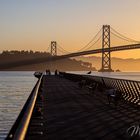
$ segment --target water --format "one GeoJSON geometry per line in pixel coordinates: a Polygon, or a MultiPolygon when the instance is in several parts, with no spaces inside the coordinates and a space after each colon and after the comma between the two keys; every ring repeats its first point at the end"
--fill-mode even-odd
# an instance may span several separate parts
{"type": "Polygon", "coordinates": [[[33,75],[34,72],[0,72],[0,140],[4,140],[7,135],[9,131],[16,119],[21,110],[29,95],[37,80],[33,75]]]}
{"type": "Polygon", "coordinates": [[[70,73],[82,74],[86,75],[97,76],[107,77],[121,79],[125,79],[129,80],[140,81],[140,72],[104,72],[106,73],[98,72],[91,72],[91,74],[85,74],[89,71],[83,71],[85,72],[81,71],[74,71],[76,72],[72,71],[74,72],[71,71],[70,73]]]}

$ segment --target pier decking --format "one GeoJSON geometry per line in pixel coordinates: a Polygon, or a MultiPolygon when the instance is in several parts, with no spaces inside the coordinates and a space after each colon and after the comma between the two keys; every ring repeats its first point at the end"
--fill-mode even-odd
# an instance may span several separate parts
{"type": "MultiPolygon", "coordinates": [[[[64,78],[59,77],[55,76],[44,76],[41,86],[42,86],[41,94],[43,95],[43,101],[37,100],[36,107],[42,107],[42,117],[35,115],[35,112],[33,113],[27,134],[26,139],[29,140],[60,140],[64,139],[65,140],[76,140],[80,139],[89,140],[122,140],[129,139],[126,132],[128,128],[137,123],[140,123],[140,113],[139,109],[135,107],[120,101],[117,107],[113,104],[108,104],[107,98],[104,93],[97,90],[93,93],[89,93],[88,89],[80,88],[76,82],[73,82],[64,78]]],[[[135,138],[139,139],[140,137],[135,138]]]]}

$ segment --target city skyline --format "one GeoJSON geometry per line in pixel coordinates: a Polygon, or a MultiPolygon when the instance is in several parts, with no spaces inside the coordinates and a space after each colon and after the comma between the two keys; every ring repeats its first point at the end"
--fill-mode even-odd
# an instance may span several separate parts
{"type": "MultiPolygon", "coordinates": [[[[0,4],[0,20],[1,18],[0,27],[1,32],[0,37],[0,44],[1,48],[0,51],[5,50],[33,50],[46,51],[50,43],[50,41],[55,40],[61,44],[66,51],[74,51],[78,50],[87,44],[91,39],[98,31],[102,26],[104,24],[108,24],[123,34],[128,37],[136,40],[140,40],[140,30],[139,32],[140,24],[139,15],[140,11],[139,4],[140,6],[140,1],[136,0],[132,1],[130,0],[117,0],[119,1],[111,0],[75,0],[71,1],[69,0],[60,0],[58,3],[58,0],[32,0],[28,1],[26,0],[22,1],[14,0],[12,1],[9,0],[5,1],[1,1],[0,4]]],[[[112,53],[112,56],[116,57],[127,58],[140,58],[140,52],[137,50],[118,52],[112,53]]]]}

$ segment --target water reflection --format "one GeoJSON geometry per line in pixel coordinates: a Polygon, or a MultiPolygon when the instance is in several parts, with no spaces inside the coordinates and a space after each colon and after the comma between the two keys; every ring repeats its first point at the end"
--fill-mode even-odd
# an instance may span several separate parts
{"type": "Polygon", "coordinates": [[[35,72],[0,72],[0,140],[5,139],[6,136],[10,129],[17,117],[22,108],[30,93],[37,79],[35,77],[34,79],[33,73],[35,72]]]}

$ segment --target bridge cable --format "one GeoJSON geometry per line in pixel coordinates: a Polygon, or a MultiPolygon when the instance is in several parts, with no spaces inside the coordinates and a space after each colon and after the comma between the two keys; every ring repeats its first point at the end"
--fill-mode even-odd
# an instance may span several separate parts
{"type": "Polygon", "coordinates": [[[94,41],[99,34],[101,32],[102,28],[98,31],[100,32],[96,32],[98,33],[90,40],[92,41],[90,41],[83,47],[76,52],[79,52],[86,49],[87,50],[86,48],[88,47],[89,48],[88,46],[94,41]]]}
{"type": "Polygon", "coordinates": [[[101,38],[102,36],[101,34],[100,37],[90,46],[84,51],[86,51],[93,47],[101,38]]]}
{"type": "Polygon", "coordinates": [[[124,40],[128,42],[131,42],[132,44],[132,41],[122,37],[112,32],[110,33],[112,34],[118,38],[124,40]]]}
{"type": "Polygon", "coordinates": [[[114,31],[116,34],[113,33],[113,32],[111,32],[113,35],[116,35],[118,37],[124,40],[129,41],[130,42],[140,43],[140,41],[136,41],[136,40],[127,37],[123,35],[111,27],[111,30],[114,31]],[[117,34],[117,35],[116,34],[117,34]]]}
{"type": "Polygon", "coordinates": [[[57,48],[58,51],[64,54],[66,54],[66,52],[59,48],[57,48]]]}
{"type": "Polygon", "coordinates": [[[57,43],[58,48],[62,50],[63,52],[68,53],[72,53],[66,50],[62,47],[61,48],[60,44],[57,43]]]}
{"type": "Polygon", "coordinates": [[[48,46],[46,51],[49,52],[50,48],[50,45],[48,46]]]}

